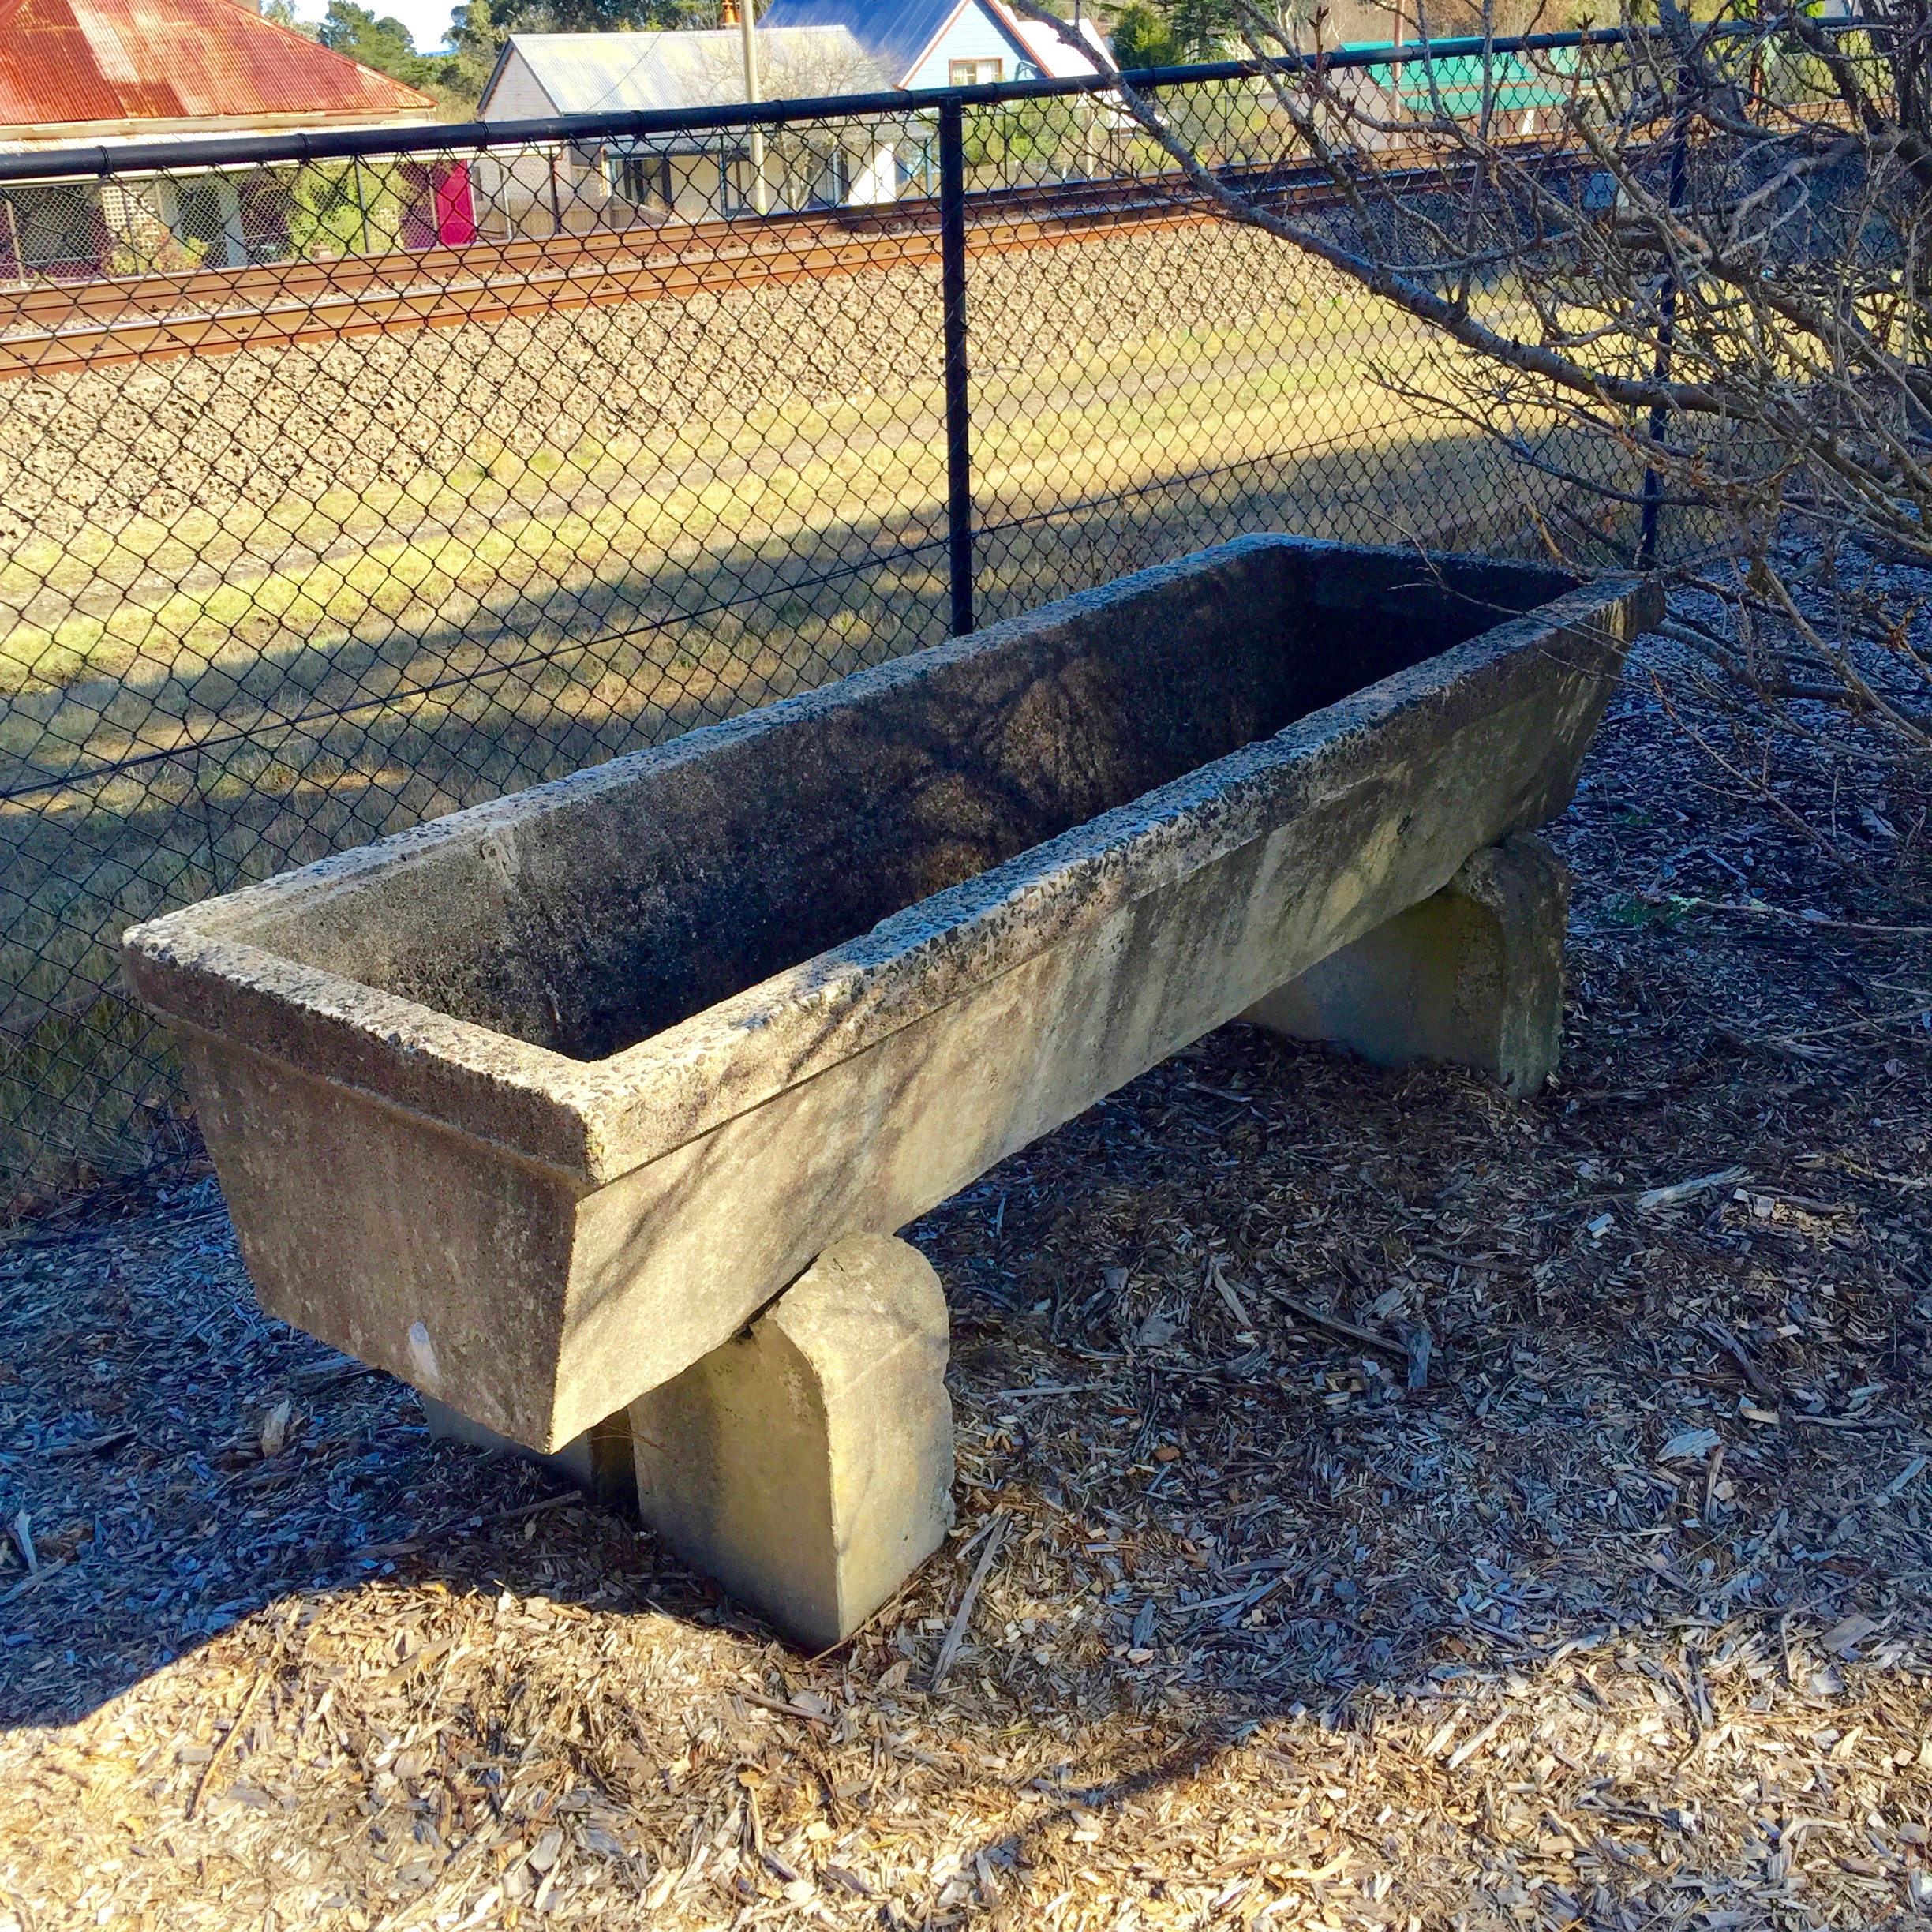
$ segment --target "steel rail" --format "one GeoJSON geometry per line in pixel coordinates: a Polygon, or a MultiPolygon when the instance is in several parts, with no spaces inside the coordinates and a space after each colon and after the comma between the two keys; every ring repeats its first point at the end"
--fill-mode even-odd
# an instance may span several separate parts
{"type": "MultiPolygon", "coordinates": [[[[46,284],[0,295],[0,381],[180,357],[272,350],[372,335],[537,317],[603,305],[934,264],[942,260],[944,215],[936,197],[870,207],[734,219],[642,223],[627,228],[476,242],[454,248],[46,284]]],[[[1084,181],[972,192],[965,199],[965,246],[969,255],[1069,245],[1115,233],[1189,226],[1226,219],[1175,173],[1111,181],[1084,181]]],[[[1235,185],[1308,211],[1335,204],[1341,197],[1316,165],[1267,163],[1223,170],[1235,185]]],[[[1453,186],[1462,170],[1430,167],[1390,171],[1383,187],[1410,193],[1453,186]]],[[[1526,140],[1522,149],[1573,164],[1574,155],[1526,140]]]]}

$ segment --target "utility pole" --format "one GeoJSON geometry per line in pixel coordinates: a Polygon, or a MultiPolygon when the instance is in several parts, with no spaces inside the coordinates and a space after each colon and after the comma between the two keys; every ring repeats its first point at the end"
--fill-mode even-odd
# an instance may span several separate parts
{"type": "MultiPolygon", "coordinates": [[[[747,104],[757,104],[762,99],[754,33],[755,0],[736,0],[736,10],[740,32],[746,99],[747,104]]],[[[763,129],[755,126],[750,130],[750,151],[752,175],[752,206],[760,216],[769,212],[769,197],[765,174],[766,148],[763,129]]]]}

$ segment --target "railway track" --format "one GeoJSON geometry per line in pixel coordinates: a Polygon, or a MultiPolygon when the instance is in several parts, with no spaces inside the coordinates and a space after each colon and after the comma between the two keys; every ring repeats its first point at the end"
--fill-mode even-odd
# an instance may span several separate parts
{"type": "MultiPolygon", "coordinates": [[[[121,364],[279,348],[425,328],[533,318],[595,306],[939,264],[941,227],[938,200],[923,198],[881,206],[492,240],[454,248],[35,286],[0,294],[0,380],[77,372],[121,364]]],[[[1070,245],[1112,234],[1195,225],[1222,217],[1177,174],[977,191],[968,196],[968,255],[1070,245]]],[[[1230,170],[1236,184],[1309,211],[1335,202],[1336,193],[1312,167],[1230,170]]],[[[1449,185],[1440,169],[1413,170],[1416,189],[1449,185]]]]}

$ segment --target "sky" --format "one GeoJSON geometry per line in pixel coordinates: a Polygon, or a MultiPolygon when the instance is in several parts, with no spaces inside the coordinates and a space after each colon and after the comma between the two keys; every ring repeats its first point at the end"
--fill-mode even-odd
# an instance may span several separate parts
{"type": "MultiPolygon", "coordinates": [[[[446,39],[451,9],[451,0],[361,0],[377,17],[392,17],[400,20],[409,28],[417,51],[430,51],[442,47],[446,39]]],[[[320,23],[325,13],[327,0],[294,0],[297,15],[303,20],[320,23]]]]}

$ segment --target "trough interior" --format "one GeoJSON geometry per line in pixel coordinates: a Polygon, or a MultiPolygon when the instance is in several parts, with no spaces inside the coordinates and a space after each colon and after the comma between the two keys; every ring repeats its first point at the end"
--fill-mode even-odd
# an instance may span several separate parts
{"type": "Polygon", "coordinates": [[[582,1061],[612,1054],[780,971],[863,934],[887,916],[1572,588],[1574,580],[1537,567],[1452,560],[1434,575],[1413,555],[1286,545],[1244,545],[1208,564],[1151,575],[1146,587],[1074,600],[953,653],[908,659],[863,692],[835,686],[791,705],[778,728],[716,734],[698,756],[646,754],[626,781],[527,808],[509,834],[465,832],[332,888],[247,915],[230,936],[582,1061]]]}

